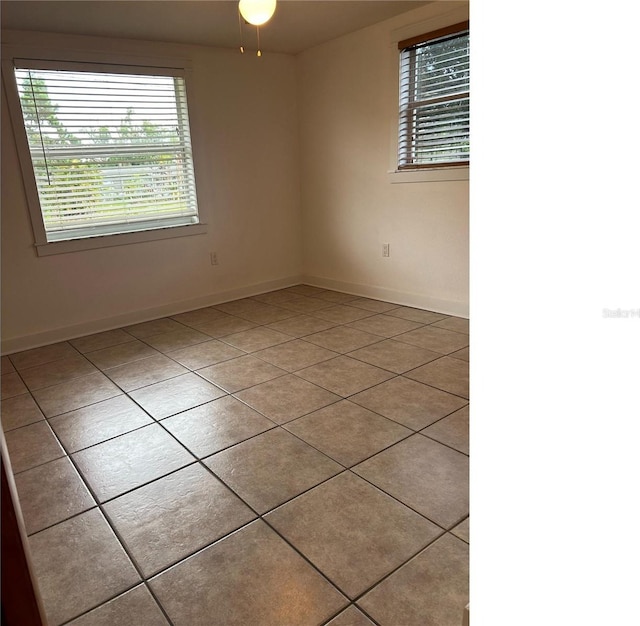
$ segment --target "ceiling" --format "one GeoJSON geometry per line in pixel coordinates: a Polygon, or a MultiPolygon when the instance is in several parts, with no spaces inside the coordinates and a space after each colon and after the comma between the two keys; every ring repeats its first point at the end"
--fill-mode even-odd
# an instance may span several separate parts
{"type": "MultiPolygon", "coordinates": [[[[2,28],[162,41],[225,47],[237,47],[240,41],[237,4],[235,0],[13,0],[2,0],[0,7],[2,28]]],[[[261,48],[265,51],[295,54],[319,44],[429,3],[423,0],[362,0],[358,1],[326,0],[279,0],[274,17],[261,30],[261,48]]],[[[250,49],[255,37],[255,27],[244,26],[245,45],[250,49]]]]}

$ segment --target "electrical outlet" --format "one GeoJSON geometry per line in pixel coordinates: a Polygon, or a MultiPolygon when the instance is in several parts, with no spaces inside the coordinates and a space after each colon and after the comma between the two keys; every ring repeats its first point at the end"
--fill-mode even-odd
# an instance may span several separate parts
{"type": "Polygon", "coordinates": [[[382,249],[382,256],[385,257],[389,257],[390,255],[390,244],[388,243],[384,243],[382,249]]]}
{"type": "Polygon", "coordinates": [[[218,265],[218,261],[217,254],[216,252],[212,252],[210,253],[210,257],[211,265],[213,266],[218,265]]]}

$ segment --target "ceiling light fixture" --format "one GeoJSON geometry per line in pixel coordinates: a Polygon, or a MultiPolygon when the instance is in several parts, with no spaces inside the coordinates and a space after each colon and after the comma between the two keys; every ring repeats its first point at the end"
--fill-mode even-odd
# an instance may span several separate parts
{"type": "MultiPolygon", "coordinates": [[[[259,27],[269,21],[275,12],[276,4],[276,0],[239,0],[238,9],[239,7],[239,15],[248,23],[256,26],[258,47],[257,56],[261,57],[259,27]]],[[[244,47],[242,43],[242,25],[240,20],[240,36],[241,40],[240,51],[244,54],[244,47]]]]}
{"type": "Polygon", "coordinates": [[[276,0],[239,0],[239,10],[243,18],[249,23],[253,25],[258,26],[265,24],[274,14],[276,6],[276,0]]]}

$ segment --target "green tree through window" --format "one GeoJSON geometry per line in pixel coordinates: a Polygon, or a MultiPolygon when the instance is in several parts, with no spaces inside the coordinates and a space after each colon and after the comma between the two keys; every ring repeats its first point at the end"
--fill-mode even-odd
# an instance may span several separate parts
{"type": "Polygon", "coordinates": [[[41,210],[48,241],[198,223],[184,80],[178,77],[113,74],[26,69],[16,69],[22,113],[39,195],[41,210]]]}

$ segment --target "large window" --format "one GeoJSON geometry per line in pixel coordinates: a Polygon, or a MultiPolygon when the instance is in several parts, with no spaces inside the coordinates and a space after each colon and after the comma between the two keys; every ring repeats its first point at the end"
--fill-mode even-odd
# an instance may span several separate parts
{"type": "Polygon", "coordinates": [[[400,58],[400,104],[398,150],[398,170],[468,165],[469,160],[469,26],[466,22],[442,30],[399,42],[400,58]]]}
{"type": "Polygon", "coordinates": [[[100,66],[84,64],[14,59],[13,69],[28,148],[22,155],[22,167],[34,175],[37,194],[31,193],[29,199],[33,221],[34,211],[40,219],[34,226],[36,244],[40,244],[186,226],[199,223],[184,74],[180,70],[121,66],[100,66]]]}

